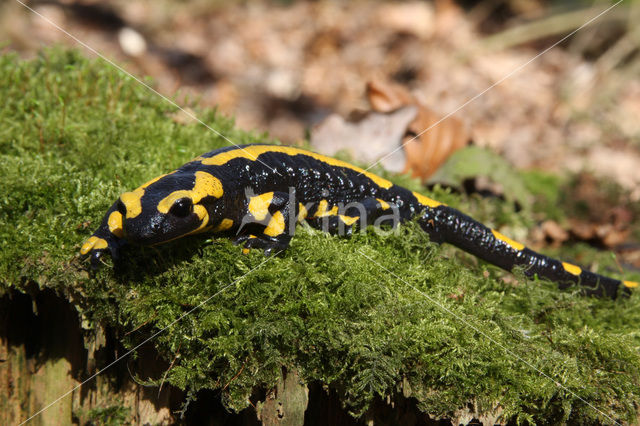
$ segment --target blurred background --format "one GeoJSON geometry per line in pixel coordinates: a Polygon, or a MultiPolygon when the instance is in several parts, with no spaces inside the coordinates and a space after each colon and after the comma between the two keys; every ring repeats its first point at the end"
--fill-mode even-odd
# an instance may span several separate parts
{"type": "MultiPolygon", "coordinates": [[[[137,76],[150,76],[153,86],[185,107],[208,106],[234,118],[241,129],[263,132],[290,145],[313,137],[314,129],[334,113],[348,120],[372,110],[386,112],[411,103],[427,109],[430,116],[417,121],[403,135],[415,135],[452,112],[458,135],[437,137],[455,139],[449,152],[470,141],[482,147],[490,147],[518,168],[540,168],[552,172],[587,170],[595,175],[610,178],[631,192],[634,200],[640,199],[640,26],[640,2],[512,0],[463,1],[449,0],[419,1],[266,1],[199,0],[77,1],[26,1],[28,6],[137,76]],[[526,66],[521,66],[612,5],[612,9],[526,66]],[[377,106],[371,95],[381,87],[386,102],[394,94],[402,94],[392,106],[377,106]],[[480,96],[473,99],[495,83],[499,84],[480,96]]],[[[57,44],[76,47],[93,57],[71,38],[14,0],[0,2],[0,37],[2,50],[18,51],[24,57],[36,56],[42,47],[57,44]]],[[[191,120],[187,115],[175,115],[174,120],[191,120]]],[[[332,131],[318,143],[333,137],[332,131]]]]}
{"type": "MultiPolygon", "coordinates": [[[[315,151],[343,155],[367,166],[380,158],[388,170],[410,173],[428,185],[438,199],[444,194],[463,210],[531,248],[617,276],[640,271],[640,0],[615,2],[584,0],[443,0],[421,1],[335,0],[299,1],[172,0],[52,1],[0,0],[0,52],[14,52],[26,59],[41,55],[44,47],[59,45],[74,48],[91,58],[96,56],[67,35],[64,30],[201,118],[205,107],[235,119],[237,126],[255,133],[257,140],[275,138],[286,144],[310,144],[315,151]]],[[[10,300],[1,324],[15,336],[17,358],[5,350],[0,336],[0,364],[18,366],[4,377],[21,377],[11,399],[12,410],[29,410],[33,402],[78,383],[64,370],[88,354],[87,373],[125,352],[118,342],[134,342],[165,321],[157,300],[181,305],[165,312],[182,312],[188,305],[182,295],[201,291],[199,286],[156,285],[154,274],[148,281],[109,281],[80,279],[66,262],[92,227],[90,218],[76,218],[102,190],[120,188],[117,174],[98,187],[95,175],[79,181],[77,169],[69,183],[62,175],[48,182],[49,174],[66,161],[42,170],[40,178],[22,181],[22,164],[11,154],[5,161],[15,173],[5,211],[18,225],[10,227],[16,251],[7,251],[0,265],[18,264],[22,269],[10,273],[32,293],[10,300]],[[77,313],[92,312],[96,300],[96,317],[110,325],[85,340],[87,323],[76,323],[77,313]],[[67,246],[37,230],[49,224],[64,224],[67,246]],[[51,291],[69,283],[70,305],[51,291]],[[40,349],[68,358],[40,358],[40,349]],[[51,193],[41,182],[65,184],[51,193]],[[71,198],[85,188],[92,188],[85,198],[71,198]],[[33,205],[26,196],[32,189],[37,197],[33,205]],[[64,194],[61,204],[51,194],[64,194]]],[[[504,278],[507,283],[465,293],[463,285],[447,296],[456,306],[466,304],[491,320],[491,330],[505,330],[518,341],[550,342],[554,357],[569,365],[582,359],[601,359],[617,371],[633,355],[637,325],[635,304],[616,310],[590,301],[530,292],[523,285],[510,300],[501,296],[519,288],[516,280],[504,278]],[[505,314],[482,314],[497,307],[495,296],[507,301],[505,314]],[[518,319],[520,309],[535,318],[535,328],[510,330],[534,322],[518,319]]],[[[158,347],[166,365],[151,346],[129,363],[100,377],[95,389],[74,393],[74,401],[85,397],[81,411],[70,403],[59,409],[83,418],[102,413],[128,404],[141,419],[171,418],[180,403],[196,419],[227,409],[211,407],[249,364],[242,379],[259,370],[260,357],[238,353],[216,358],[230,379],[221,391],[207,391],[197,404],[193,392],[184,397],[165,386],[163,392],[139,383],[150,375],[164,379],[176,364],[190,369],[189,356],[205,347],[199,339],[210,332],[193,326],[194,334],[166,333],[158,347]],[[102,384],[124,383],[116,395],[102,384]]],[[[245,324],[235,336],[262,331],[261,323],[245,322],[246,315],[262,318],[256,303],[227,324],[245,324]]],[[[545,409],[582,407],[561,399],[554,388],[534,404],[545,409]]],[[[387,344],[355,355],[373,366],[346,372],[377,371],[378,354],[387,352],[387,344]]],[[[159,116],[188,126],[195,119],[168,104],[159,116]]],[[[620,395],[637,380],[625,373],[617,376],[629,379],[602,391],[620,395]]],[[[14,133],[22,123],[0,123],[0,138],[14,133]]],[[[43,163],[36,151],[28,164],[46,164],[65,147],[57,147],[43,163]]],[[[324,408],[324,389],[318,384],[310,399],[324,408]]],[[[83,111],[66,117],[66,123],[87,121],[83,111]]],[[[634,407],[623,398],[603,407],[634,407]]],[[[172,282],[179,272],[168,270],[161,282],[172,282]]],[[[449,353],[473,355],[473,350],[453,348],[449,353]]],[[[376,308],[362,310],[367,325],[376,308]]],[[[457,253],[462,266],[476,262],[457,253]]],[[[586,395],[599,386],[584,381],[586,395]]],[[[237,341],[236,348],[264,348],[237,341]]],[[[607,370],[596,369],[598,377],[607,377],[607,370]]],[[[343,383],[361,385],[349,376],[343,383]]],[[[213,316],[202,324],[217,324],[213,316]]],[[[255,420],[256,412],[241,413],[255,420]]],[[[446,393],[447,402],[459,397],[446,393]]],[[[329,346],[328,353],[344,353],[329,346]]]]}

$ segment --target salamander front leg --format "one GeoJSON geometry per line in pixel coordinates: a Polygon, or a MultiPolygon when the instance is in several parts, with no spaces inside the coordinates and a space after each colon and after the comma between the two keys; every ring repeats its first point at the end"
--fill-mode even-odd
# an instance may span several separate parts
{"type": "Polygon", "coordinates": [[[107,212],[99,228],[93,234],[90,238],[88,238],[82,246],[80,252],[81,256],[89,258],[92,269],[97,270],[100,266],[102,257],[106,254],[110,254],[114,262],[119,262],[121,249],[127,242],[123,237],[122,215],[118,210],[118,204],[116,201],[107,212]]]}
{"type": "Polygon", "coordinates": [[[295,222],[292,224],[292,215],[296,214],[289,200],[289,194],[281,192],[271,192],[248,198],[248,213],[242,221],[238,236],[233,240],[237,244],[244,243],[244,251],[254,248],[263,250],[267,256],[274,251],[281,251],[287,249],[295,231],[295,222]]]}

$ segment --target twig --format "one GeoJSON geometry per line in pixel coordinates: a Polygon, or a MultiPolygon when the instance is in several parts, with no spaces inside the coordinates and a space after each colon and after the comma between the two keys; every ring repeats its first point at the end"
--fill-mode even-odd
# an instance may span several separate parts
{"type": "MultiPolygon", "coordinates": [[[[584,9],[563,13],[551,15],[532,22],[522,24],[485,38],[480,43],[481,49],[492,51],[506,49],[518,45],[548,37],[563,34],[574,30],[582,25],[590,18],[602,10],[598,8],[589,7],[584,9]]],[[[626,21],[629,12],[627,8],[618,7],[613,9],[602,17],[598,23],[616,21],[626,21]]]]}
{"type": "Polygon", "coordinates": [[[596,65],[599,72],[604,75],[611,71],[623,62],[632,52],[639,47],[634,43],[633,38],[631,33],[627,33],[619,39],[597,59],[596,65]]]}
{"type": "Polygon", "coordinates": [[[151,317],[135,328],[125,333],[125,336],[127,336],[134,332],[138,330],[149,323],[151,321],[157,317],[157,312],[153,312],[155,313],[151,317]]]}
{"type": "Polygon", "coordinates": [[[237,379],[244,369],[246,365],[248,358],[248,356],[243,363],[243,364],[240,369],[230,380],[222,389],[222,391],[226,390],[227,387],[236,379],[237,379]]]}
{"type": "Polygon", "coordinates": [[[158,400],[160,397],[160,393],[161,395],[162,388],[167,376],[169,371],[173,368],[173,366],[178,358],[180,357],[180,350],[181,346],[181,342],[176,352],[176,354],[174,358],[167,369],[164,373],[158,390],[158,400]]]}

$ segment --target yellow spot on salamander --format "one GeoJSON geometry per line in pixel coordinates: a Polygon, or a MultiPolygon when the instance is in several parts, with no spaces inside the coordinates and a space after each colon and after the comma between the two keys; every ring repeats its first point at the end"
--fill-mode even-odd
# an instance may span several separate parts
{"type": "Polygon", "coordinates": [[[420,204],[433,208],[434,208],[444,204],[416,192],[413,192],[413,196],[414,195],[420,204]]]}
{"type": "Polygon", "coordinates": [[[308,212],[306,208],[302,203],[299,203],[299,212],[297,217],[297,221],[299,222],[303,220],[307,217],[308,213],[308,212]]]}
{"type": "Polygon", "coordinates": [[[291,156],[300,155],[308,156],[333,166],[341,167],[350,169],[365,176],[375,183],[380,187],[387,189],[394,185],[389,181],[346,162],[312,152],[297,148],[281,146],[255,145],[246,147],[235,149],[223,152],[208,158],[199,157],[195,159],[200,161],[205,165],[223,165],[232,160],[238,158],[245,158],[252,161],[256,161],[261,154],[272,152],[283,153],[291,156]]]}
{"type": "Polygon", "coordinates": [[[108,245],[107,241],[101,238],[95,236],[91,236],[83,245],[81,248],[80,252],[83,256],[88,253],[92,250],[107,249],[108,245]]]}
{"type": "Polygon", "coordinates": [[[233,220],[225,218],[212,230],[215,232],[220,232],[225,231],[229,229],[233,226],[233,220]]]}
{"type": "Polygon", "coordinates": [[[266,235],[273,237],[280,235],[284,232],[285,228],[285,223],[283,214],[279,210],[273,214],[273,215],[267,226],[263,232],[266,235]]]}
{"type": "Polygon", "coordinates": [[[581,274],[582,270],[581,268],[575,265],[569,263],[563,262],[562,261],[562,265],[564,269],[568,272],[573,275],[578,276],[581,274]]]}
{"type": "Polygon", "coordinates": [[[120,196],[120,200],[122,201],[126,208],[126,218],[130,219],[135,217],[139,215],[142,211],[141,199],[145,192],[145,189],[149,186],[167,175],[168,174],[163,174],[147,182],[139,187],[133,191],[124,193],[120,196]]]}
{"type": "Polygon", "coordinates": [[[257,196],[251,197],[249,201],[248,207],[248,211],[253,215],[255,219],[259,221],[264,220],[267,216],[269,212],[268,210],[271,204],[273,198],[274,192],[269,192],[257,196]]]}
{"type": "Polygon", "coordinates": [[[334,206],[331,210],[328,210],[328,202],[325,200],[321,200],[318,205],[317,210],[314,216],[314,217],[318,218],[328,216],[334,216],[338,214],[338,206],[334,206]]]}
{"type": "Polygon", "coordinates": [[[519,251],[524,249],[525,247],[524,245],[509,238],[497,231],[492,229],[493,230],[491,230],[495,238],[507,244],[513,248],[519,251]]]}
{"type": "Polygon", "coordinates": [[[108,223],[109,231],[114,235],[119,238],[123,238],[123,221],[122,214],[118,211],[113,211],[108,218],[108,223]]]}
{"type": "Polygon", "coordinates": [[[629,288],[635,288],[639,286],[639,284],[638,282],[630,281],[623,281],[624,286],[625,286],[629,288]]]}
{"type": "Polygon", "coordinates": [[[377,198],[376,199],[379,203],[382,209],[382,210],[386,210],[390,208],[390,204],[385,201],[381,199],[377,198]]]}
{"type": "Polygon", "coordinates": [[[354,217],[342,215],[339,215],[339,216],[343,223],[344,223],[348,226],[349,226],[356,222],[359,218],[360,217],[354,217]]]}
{"type": "Polygon", "coordinates": [[[130,219],[138,216],[142,211],[141,199],[145,192],[143,188],[139,188],[133,191],[121,194],[120,199],[126,208],[126,217],[130,219]]]}
{"type": "MultiPolygon", "coordinates": [[[[200,171],[196,171],[195,176],[196,178],[194,187],[192,191],[198,195],[197,200],[199,201],[203,198],[208,196],[212,196],[216,198],[220,198],[224,194],[222,183],[219,179],[208,173],[200,171]]],[[[194,199],[194,203],[196,202],[194,199]]]]}
{"type": "MultiPolygon", "coordinates": [[[[183,198],[190,198],[194,205],[194,212],[195,210],[195,205],[203,199],[209,196],[220,198],[224,193],[221,181],[217,178],[208,173],[200,171],[195,172],[195,181],[193,189],[189,190],[178,190],[171,193],[159,202],[157,208],[159,212],[166,214],[177,200],[183,198]]],[[[129,218],[128,213],[126,218],[129,218]]]]}

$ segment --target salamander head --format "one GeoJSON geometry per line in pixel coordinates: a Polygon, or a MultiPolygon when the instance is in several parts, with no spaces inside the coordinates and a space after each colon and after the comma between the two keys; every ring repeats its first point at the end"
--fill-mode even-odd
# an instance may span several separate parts
{"type": "Polygon", "coordinates": [[[157,178],[133,191],[122,194],[116,204],[116,209],[108,218],[109,228],[112,233],[134,244],[151,245],[163,243],[187,235],[207,230],[210,222],[209,212],[205,206],[210,204],[222,196],[222,183],[209,173],[198,171],[194,173],[177,172],[157,178]]]}

